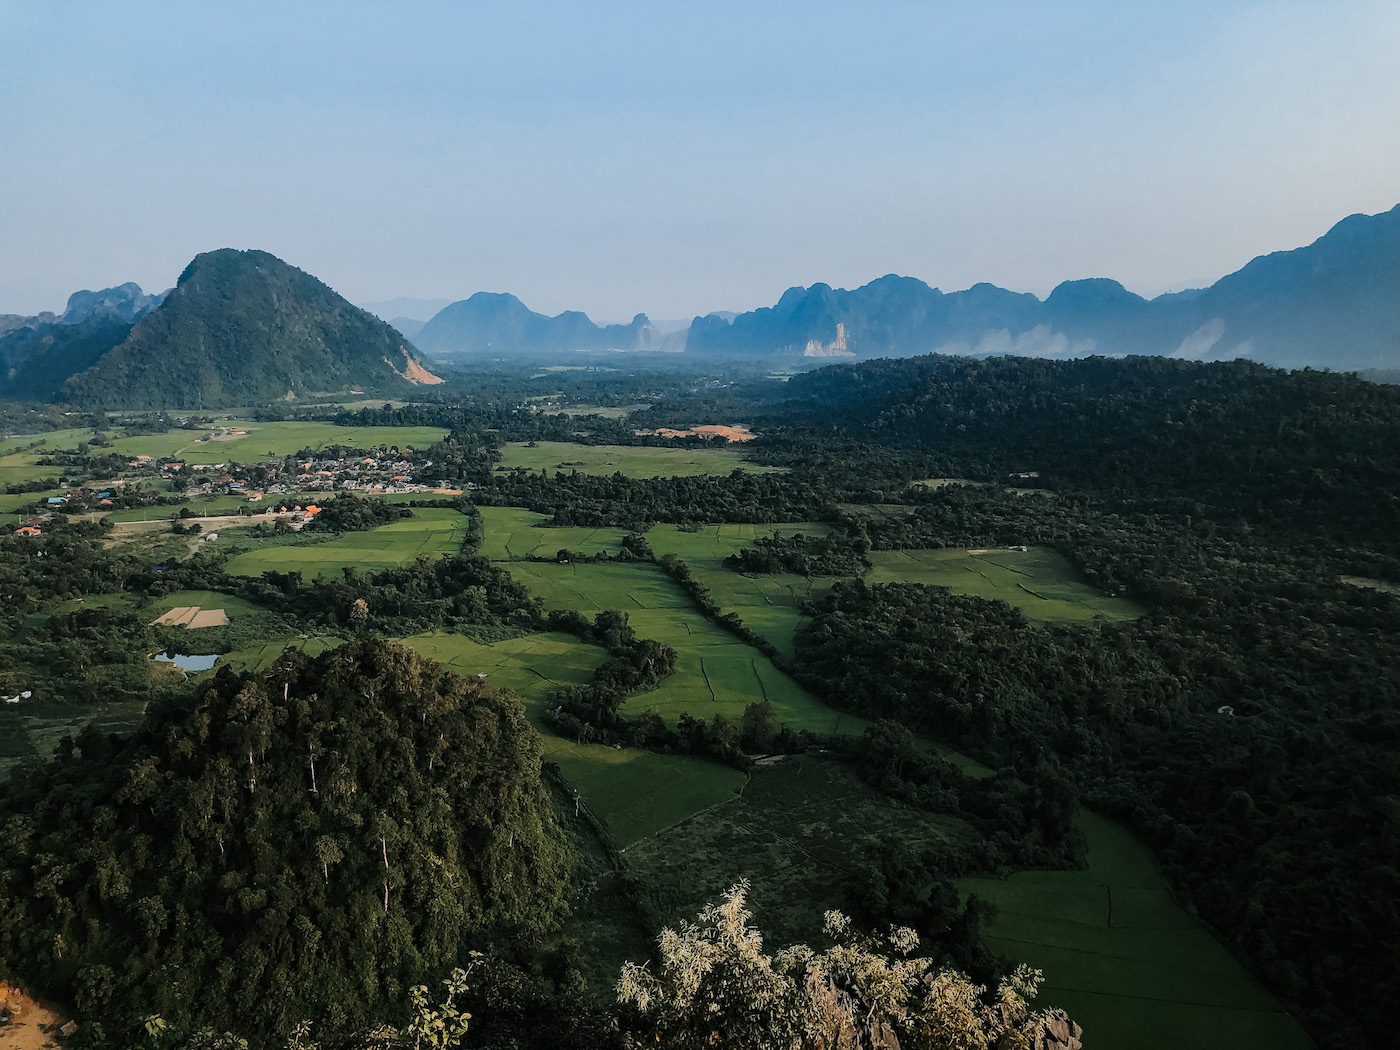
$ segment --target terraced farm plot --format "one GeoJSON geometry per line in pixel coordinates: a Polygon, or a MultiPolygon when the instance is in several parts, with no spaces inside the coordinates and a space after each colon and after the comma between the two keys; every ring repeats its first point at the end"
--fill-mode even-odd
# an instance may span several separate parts
{"type": "Polygon", "coordinates": [[[531,557],[553,558],[562,548],[579,554],[618,553],[627,531],[622,529],[577,527],[547,528],[540,527],[548,516],[517,508],[483,507],[478,509],[483,521],[484,539],[478,553],[494,561],[531,557]]]}
{"type": "Polygon", "coordinates": [[[142,614],[153,621],[173,610],[197,606],[206,610],[222,609],[231,621],[250,615],[267,615],[267,609],[235,596],[210,591],[182,590],[164,596],[151,602],[142,609],[142,614]]]}
{"type": "Polygon", "coordinates": [[[318,449],[333,445],[345,445],[360,448],[376,448],[381,445],[425,449],[447,435],[446,429],[431,427],[343,427],[331,423],[298,421],[264,422],[230,419],[209,430],[172,429],[163,434],[139,435],[117,439],[112,450],[128,456],[148,455],[154,458],[177,455],[189,463],[255,462],[271,456],[285,456],[305,448],[318,449]],[[235,430],[246,432],[236,435],[229,432],[235,430]]]}
{"type": "Polygon", "coordinates": [[[467,518],[457,511],[435,508],[421,508],[414,511],[414,517],[363,532],[347,533],[325,543],[309,546],[272,546],[240,554],[229,561],[227,571],[238,575],[257,576],[267,571],[299,571],[309,578],[337,575],[343,566],[351,566],[361,573],[376,572],[408,563],[423,555],[435,558],[459,553],[466,534],[467,518]]]}
{"type": "Polygon", "coordinates": [[[576,471],[580,473],[603,476],[619,473],[636,478],[711,475],[727,475],[736,469],[758,473],[781,472],[781,468],[769,467],[744,460],[740,449],[726,446],[688,448],[603,445],[594,446],[563,442],[540,441],[531,445],[524,443],[509,443],[502,448],[502,467],[524,467],[534,472],[545,470],[551,473],[576,471]]]}
{"type": "Polygon", "coordinates": [[[1021,872],[1004,879],[960,879],[959,888],[992,901],[1000,911],[984,937],[990,947],[1043,970],[1046,980],[1039,1001],[1063,1007],[1085,1030],[1085,1044],[1110,1050],[1174,1050],[1185,1045],[1197,1050],[1300,1050],[1313,1045],[1301,1028],[1207,930],[1174,904],[1149,852],[1128,831],[1101,817],[1084,811],[1077,822],[1089,840],[1089,867],[1078,872],[1021,872]]]}
{"type": "Polygon", "coordinates": [[[561,771],[591,810],[606,823],[614,842],[621,850],[731,798],[744,786],[745,775],[730,767],[690,756],[660,755],[633,748],[618,749],[596,744],[581,745],[546,734],[541,739],[543,757],[558,764],[561,771]]]}
{"type": "Polygon", "coordinates": [[[886,551],[871,551],[869,557],[875,569],[865,578],[871,583],[905,582],[946,586],[958,593],[1002,600],[1022,610],[1030,620],[1048,623],[1086,622],[1100,616],[1109,620],[1125,620],[1140,616],[1147,610],[1133,601],[1104,595],[1084,581],[1075,568],[1057,552],[1042,548],[1023,550],[970,551],[953,549],[886,551]]]}

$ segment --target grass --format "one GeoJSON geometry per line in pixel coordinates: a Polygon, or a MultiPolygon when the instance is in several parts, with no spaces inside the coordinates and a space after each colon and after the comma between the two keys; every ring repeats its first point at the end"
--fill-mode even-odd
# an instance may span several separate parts
{"type": "Polygon", "coordinates": [[[579,527],[541,528],[548,516],[517,508],[482,507],[478,509],[483,521],[484,540],[478,552],[482,556],[494,561],[534,557],[553,557],[563,548],[581,554],[590,555],[603,552],[617,553],[628,530],[613,528],[593,528],[579,527]]]}
{"type": "Polygon", "coordinates": [[[652,405],[643,403],[614,406],[607,406],[584,404],[562,404],[559,399],[561,395],[557,393],[550,395],[538,395],[528,399],[543,413],[556,415],[563,414],[573,417],[592,415],[614,420],[623,419],[635,412],[649,409],[652,405]]]}
{"type": "Polygon", "coordinates": [[[607,609],[624,610],[638,635],[671,646],[678,654],[676,671],[652,690],[629,697],[621,709],[630,716],[652,709],[673,725],[682,713],[708,720],[717,714],[738,721],[747,706],[766,699],[774,706],[778,723],[792,728],[857,734],[864,731],[867,722],[827,707],[776,668],[766,656],[706,619],[673,581],[653,565],[617,563],[566,565],[530,563],[508,563],[512,575],[542,598],[547,609],[576,609],[590,616],[607,609]]]}
{"type": "Polygon", "coordinates": [[[1046,623],[1088,622],[1098,616],[1110,620],[1125,620],[1140,616],[1147,610],[1133,601],[1104,595],[1085,581],[1079,573],[1062,555],[1042,547],[1025,550],[997,550],[978,553],[954,549],[889,551],[872,551],[869,556],[875,569],[865,578],[872,583],[906,582],[947,586],[957,593],[1002,600],[1022,610],[1030,620],[1046,623]]]}
{"type": "Polygon", "coordinates": [[[214,674],[222,667],[226,666],[237,672],[256,672],[266,670],[289,647],[313,657],[344,644],[345,639],[335,636],[300,636],[295,638],[286,638],[233,650],[221,656],[214,668],[201,674],[214,674]]]}
{"type": "Polygon", "coordinates": [[[75,448],[79,443],[90,439],[94,435],[91,428],[81,427],[35,433],[0,436],[0,457],[11,455],[17,449],[40,443],[42,452],[75,448]]]}
{"type": "Polygon", "coordinates": [[[468,520],[457,511],[435,508],[421,508],[414,511],[411,518],[363,532],[346,533],[328,542],[312,546],[270,546],[240,554],[228,561],[227,571],[238,575],[257,576],[268,571],[299,571],[311,578],[336,575],[346,565],[362,573],[376,572],[406,564],[421,556],[436,558],[460,552],[468,520]]]}
{"type": "Polygon", "coordinates": [[[606,660],[606,652],[600,647],[585,644],[572,635],[557,632],[532,634],[504,641],[481,643],[460,635],[440,631],[401,639],[422,654],[468,678],[485,673],[491,686],[509,688],[525,700],[528,714],[537,725],[543,725],[543,695],[555,686],[585,684],[599,664],[606,660]]]}
{"type": "Polygon", "coordinates": [[[431,427],[342,427],[331,423],[299,421],[263,422],[232,419],[221,422],[221,427],[248,431],[244,436],[219,438],[217,430],[202,431],[174,429],[162,434],[147,434],[115,439],[112,451],[129,456],[148,455],[154,458],[178,455],[188,463],[256,462],[270,455],[281,456],[295,453],[304,448],[320,449],[332,445],[345,445],[361,448],[410,445],[417,449],[425,448],[446,436],[446,429],[431,427]]]}
{"type": "Polygon", "coordinates": [[[8,776],[12,769],[26,761],[50,758],[61,739],[67,735],[76,737],[89,723],[102,733],[128,733],[138,725],[144,712],[144,704],[132,703],[93,705],[51,701],[46,703],[32,702],[0,706],[0,780],[8,776]]]}
{"type": "Polygon", "coordinates": [[[860,860],[888,841],[899,840],[917,850],[970,832],[958,818],[937,816],[893,801],[864,784],[843,764],[816,756],[795,756],[756,770],[741,796],[635,845],[625,853],[629,873],[652,894],[667,925],[689,918],[743,877],[751,882],[749,902],[769,950],[820,936],[824,911],[843,906],[844,884],[859,870],[860,860]]]}
{"type": "Polygon", "coordinates": [[[1204,927],[1175,904],[1147,849],[1124,828],[1086,811],[1078,820],[1089,841],[1089,865],[1083,872],[1021,872],[1005,880],[965,878],[958,887],[994,902],[1000,912],[984,937],[990,947],[1044,971],[1046,982],[1039,1001],[1062,1007],[1085,1028],[1086,1043],[1109,1050],[1172,1050],[1185,1045],[1197,1050],[1232,1050],[1253,1047],[1287,1050],[1312,1046],[1302,1029],[1204,927]]]}
{"type": "Polygon", "coordinates": [[[831,531],[829,526],[811,523],[781,524],[731,524],[707,526],[696,532],[680,531],[675,525],[656,525],[646,535],[656,554],[674,554],[694,572],[724,611],[733,612],[775,646],[786,659],[794,659],[794,634],[808,618],[799,610],[802,600],[827,588],[831,580],[790,574],[742,574],[723,567],[724,558],[752,544],[755,538],[776,533],[824,536],[831,531]]]}
{"type": "Polygon", "coordinates": [[[566,442],[540,441],[532,445],[525,443],[510,443],[502,447],[502,465],[509,468],[523,467],[535,472],[545,470],[552,474],[557,471],[599,475],[618,473],[635,478],[711,475],[727,475],[736,469],[761,473],[780,472],[782,468],[769,467],[746,461],[740,449],[726,446],[704,447],[658,447],[603,445],[592,446],[566,442]]]}

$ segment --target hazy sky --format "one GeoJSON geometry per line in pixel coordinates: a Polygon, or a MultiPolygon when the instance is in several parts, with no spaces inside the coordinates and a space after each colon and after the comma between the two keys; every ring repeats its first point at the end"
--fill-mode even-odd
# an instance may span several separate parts
{"type": "Polygon", "coordinates": [[[823,281],[848,288],[893,271],[954,291],[981,280],[1042,293],[1063,279],[1108,275],[1145,294],[1186,281],[1210,282],[1261,253],[1307,244],[1348,213],[1388,210],[1400,197],[1400,2],[1082,2],[725,2],[295,3],[0,1],[0,313],[61,309],[69,291],[135,280],[148,290],[169,287],[196,252],[227,246],[265,249],[318,276],[355,302],[403,296],[458,299],[479,290],[512,291],[537,310],[583,309],[596,319],[667,318],[771,304],[787,286],[823,281]]]}

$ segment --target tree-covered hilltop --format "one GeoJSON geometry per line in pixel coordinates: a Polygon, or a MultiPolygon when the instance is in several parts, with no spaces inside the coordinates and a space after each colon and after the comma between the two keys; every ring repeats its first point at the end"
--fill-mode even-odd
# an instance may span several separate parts
{"type": "Polygon", "coordinates": [[[266,1036],[308,1018],[337,1031],[385,1018],[409,987],[461,960],[475,938],[505,943],[552,928],[563,915],[566,867],[560,833],[541,782],[538,746],[516,703],[448,672],[404,647],[363,639],[314,659],[290,651],[263,675],[219,673],[187,700],[155,707],[135,736],[125,739],[88,732],[61,747],[54,761],[14,775],[0,800],[0,952],[10,968],[110,1027],[156,1013],[175,1025],[205,1024],[266,1036]]]}
{"type": "Polygon", "coordinates": [[[138,322],[124,342],[65,384],[66,398],[76,404],[128,408],[207,408],[270,402],[285,397],[355,389],[371,394],[405,394],[418,384],[438,382],[421,366],[415,352],[397,331],[346,301],[319,280],[265,252],[224,249],[198,255],[181,275],[177,285],[160,307],[138,322]]]}

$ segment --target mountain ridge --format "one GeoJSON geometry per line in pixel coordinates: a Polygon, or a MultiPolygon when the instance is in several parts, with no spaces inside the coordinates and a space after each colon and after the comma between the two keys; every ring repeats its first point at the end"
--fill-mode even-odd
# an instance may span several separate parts
{"type": "Polygon", "coordinates": [[[1385,213],[1346,216],[1310,245],[1260,256],[1208,287],[1144,298],[1104,276],[1060,282],[1045,299],[980,283],[962,292],[945,293],[916,279],[890,274],[850,291],[822,284],[788,289],[775,306],[753,310],[726,321],[711,315],[693,320],[686,343],[687,352],[715,355],[800,355],[804,357],[903,357],[932,352],[1076,357],[1091,354],[1153,354],[1200,359],[1244,357],[1279,367],[1325,366],[1352,369],[1394,367],[1400,357],[1400,211],[1400,204],[1385,213]]]}
{"type": "Polygon", "coordinates": [[[389,325],[344,299],[316,278],[266,252],[225,248],[196,255],[162,304],[135,324],[124,341],[64,383],[64,397],[81,406],[157,409],[226,407],[347,390],[376,394],[403,393],[417,385],[442,382],[424,367],[411,343],[389,325]]]}
{"type": "Polygon", "coordinates": [[[644,313],[637,313],[628,325],[596,325],[581,311],[565,311],[553,317],[532,311],[514,294],[481,291],[441,309],[418,331],[414,343],[424,351],[439,354],[493,355],[584,350],[661,350],[678,341],[653,324],[644,313]]]}

